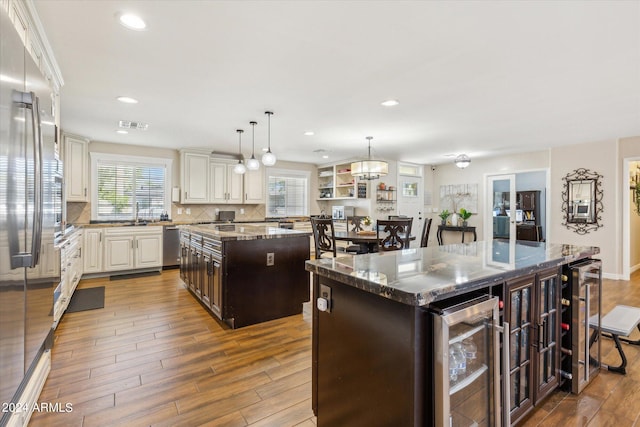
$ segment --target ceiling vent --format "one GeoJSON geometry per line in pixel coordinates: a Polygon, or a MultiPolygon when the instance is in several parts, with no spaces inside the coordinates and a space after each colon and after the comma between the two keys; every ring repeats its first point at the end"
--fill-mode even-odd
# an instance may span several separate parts
{"type": "Polygon", "coordinates": [[[125,120],[121,120],[117,123],[120,129],[139,130],[147,130],[149,125],[147,124],[149,123],[138,122],[125,120]]]}

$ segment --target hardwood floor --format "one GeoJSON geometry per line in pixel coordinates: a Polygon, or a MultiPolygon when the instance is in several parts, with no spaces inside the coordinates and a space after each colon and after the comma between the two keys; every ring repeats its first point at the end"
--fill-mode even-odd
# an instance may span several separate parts
{"type": "MultiPolygon", "coordinates": [[[[72,404],[73,411],[64,413],[35,412],[31,421],[31,426],[156,426],[316,426],[316,420],[311,411],[311,321],[309,316],[298,315],[236,330],[225,329],[207,313],[183,287],[175,269],[156,276],[124,280],[94,279],[81,281],[80,288],[106,286],[105,309],[65,314],[56,332],[52,371],[38,402],[72,404]]],[[[604,371],[578,396],[557,390],[519,425],[528,426],[640,426],[640,347],[624,345],[629,362],[626,376],[604,371]]],[[[603,281],[603,313],[607,312],[617,304],[640,305],[640,272],[636,272],[630,281],[603,281]]],[[[604,361],[615,365],[617,354],[610,340],[603,339],[604,361]]]]}

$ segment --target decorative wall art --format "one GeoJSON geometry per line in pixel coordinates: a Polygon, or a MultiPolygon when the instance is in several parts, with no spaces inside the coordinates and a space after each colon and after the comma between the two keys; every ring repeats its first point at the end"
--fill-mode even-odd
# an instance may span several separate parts
{"type": "Polygon", "coordinates": [[[478,184],[459,184],[455,185],[440,185],[440,209],[442,210],[446,209],[451,212],[458,212],[462,208],[475,214],[478,214],[478,184]]]}
{"type": "Polygon", "coordinates": [[[630,170],[630,191],[632,191],[632,200],[634,205],[634,209],[636,213],[640,216],[640,163],[636,163],[636,167],[630,170]]]}
{"type": "Polygon", "coordinates": [[[601,185],[602,175],[584,168],[579,168],[568,174],[563,178],[562,204],[563,220],[562,225],[582,236],[603,226],[600,222],[603,209],[603,202],[602,204],[603,192],[601,185]]]}

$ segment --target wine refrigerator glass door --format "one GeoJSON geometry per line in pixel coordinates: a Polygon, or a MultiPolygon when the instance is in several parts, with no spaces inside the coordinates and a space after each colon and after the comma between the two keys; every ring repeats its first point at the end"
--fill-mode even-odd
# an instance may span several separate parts
{"type": "Polygon", "coordinates": [[[500,386],[499,375],[500,365],[499,338],[496,326],[498,319],[498,299],[484,296],[474,301],[446,308],[439,314],[434,314],[434,328],[436,352],[435,367],[435,404],[436,426],[469,426],[500,425],[500,386]]]}

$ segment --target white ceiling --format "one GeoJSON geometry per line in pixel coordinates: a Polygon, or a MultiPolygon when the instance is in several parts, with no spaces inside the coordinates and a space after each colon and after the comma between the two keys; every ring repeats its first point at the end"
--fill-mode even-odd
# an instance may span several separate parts
{"type": "Polygon", "coordinates": [[[321,163],[366,155],[366,135],[373,135],[372,149],[374,156],[434,165],[452,160],[445,155],[465,153],[474,158],[500,153],[530,151],[549,147],[640,135],[640,1],[516,1],[206,1],[34,0],[36,7],[66,83],[62,89],[62,129],[106,142],[173,148],[199,147],[220,151],[238,151],[237,128],[244,128],[243,153],[248,156],[251,150],[250,120],[256,120],[256,151],[267,145],[266,109],[275,111],[271,124],[272,149],[280,159],[321,163]],[[135,12],[148,22],[147,31],[131,31],[118,24],[117,13],[135,12]],[[148,122],[150,129],[122,135],[114,133],[119,119],[148,122]],[[114,99],[122,94],[141,100],[137,105],[125,105],[114,99]],[[401,102],[397,107],[382,107],[379,102],[393,97],[401,102]],[[328,161],[313,151],[320,149],[329,150],[328,161]],[[302,135],[312,129],[314,136],[302,135]]]}

